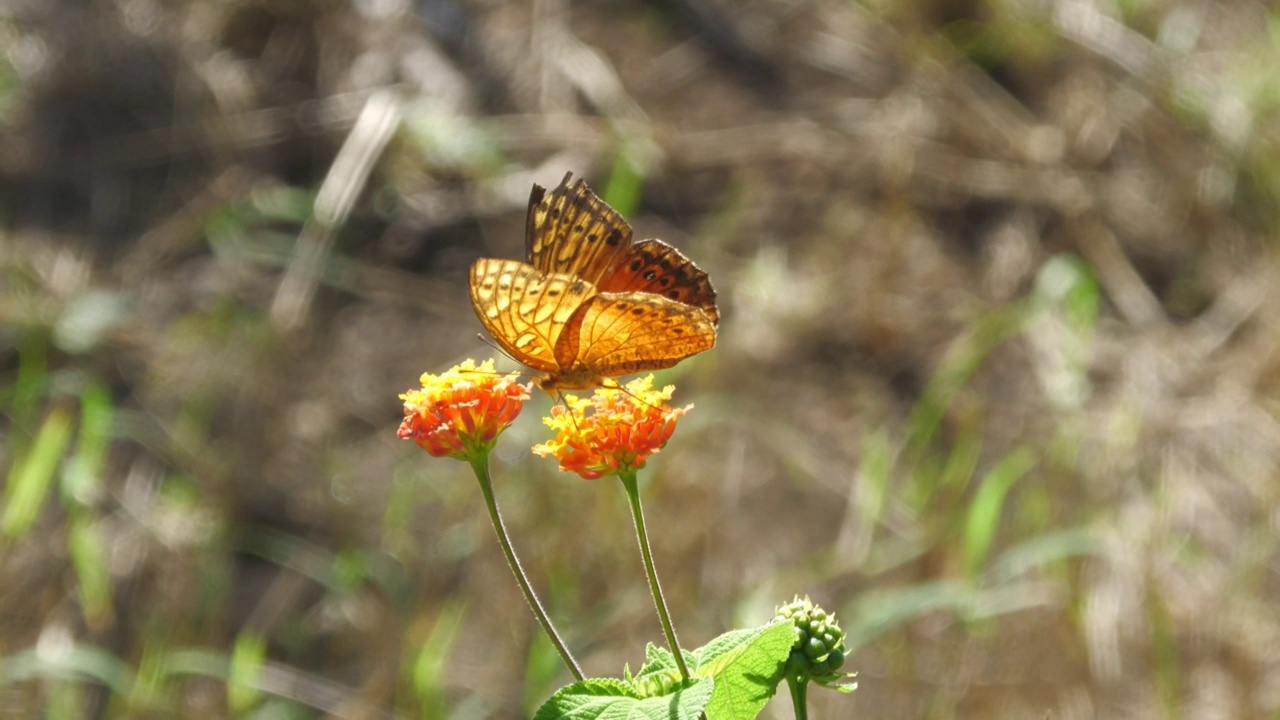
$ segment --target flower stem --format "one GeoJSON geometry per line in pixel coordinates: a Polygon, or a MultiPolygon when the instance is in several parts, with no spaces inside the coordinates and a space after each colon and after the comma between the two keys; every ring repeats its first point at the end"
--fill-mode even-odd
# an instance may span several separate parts
{"type": "Polygon", "coordinates": [[[796,720],[807,720],[807,695],[808,681],[799,681],[793,674],[789,673],[787,679],[791,694],[793,705],[794,713],[796,720]]]}
{"type": "Polygon", "coordinates": [[[618,474],[628,495],[633,515],[633,519],[653,598],[671,651],[683,679],[688,680],[690,675],[677,638],[658,579],[651,551],[638,492],[636,474],[634,470],[624,470],[618,474]]]}
{"type": "Polygon", "coordinates": [[[469,459],[478,480],[496,533],[509,565],[528,603],[549,639],[576,680],[582,681],[584,676],[580,668],[566,645],[559,635],[536,595],[513,549],[500,514],[492,488],[487,452],[473,453],[469,459]]]}

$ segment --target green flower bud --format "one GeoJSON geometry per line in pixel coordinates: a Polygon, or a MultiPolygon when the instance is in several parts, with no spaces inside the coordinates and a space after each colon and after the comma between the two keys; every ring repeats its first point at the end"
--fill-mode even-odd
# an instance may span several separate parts
{"type": "Polygon", "coordinates": [[[828,649],[821,639],[810,637],[807,642],[804,648],[805,654],[809,659],[815,662],[821,662],[828,654],[828,649]]]}
{"type": "Polygon", "coordinates": [[[791,653],[784,667],[785,675],[800,682],[815,680],[821,682],[833,682],[843,676],[839,671],[845,661],[844,634],[833,615],[814,605],[808,597],[802,600],[797,596],[793,601],[778,608],[774,619],[790,622],[794,630],[794,640],[791,653]]]}
{"type": "Polygon", "coordinates": [[[656,697],[670,694],[683,685],[682,678],[678,670],[665,670],[638,676],[632,679],[632,686],[644,697],[656,697]]]}

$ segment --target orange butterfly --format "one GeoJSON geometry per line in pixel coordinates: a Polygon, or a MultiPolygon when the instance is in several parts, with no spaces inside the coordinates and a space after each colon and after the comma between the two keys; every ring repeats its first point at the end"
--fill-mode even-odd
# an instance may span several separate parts
{"type": "Polygon", "coordinates": [[[529,202],[526,233],[528,263],[511,260],[479,259],[471,266],[470,296],[478,317],[500,345],[516,360],[544,374],[535,382],[546,391],[598,388],[617,376],[672,367],[681,360],[714,347],[719,316],[714,291],[706,274],[672,246],[654,238],[633,242],[631,226],[580,180],[571,183],[571,173],[550,193],[535,183],[529,202]]]}

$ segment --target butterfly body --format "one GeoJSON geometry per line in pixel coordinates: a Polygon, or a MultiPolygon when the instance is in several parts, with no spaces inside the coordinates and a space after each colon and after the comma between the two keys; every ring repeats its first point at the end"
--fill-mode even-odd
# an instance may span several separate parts
{"type": "Polygon", "coordinates": [[[659,240],[632,241],[631,227],[580,180],[571,184],[569,175],[550,194],[535,184],[530,200],[526,240],[529,262],[481,258],[471,267],[470,296],[478,317],[498,343],[516,359],[543,374],[536,383],[548,392],[599,387],[622,375],[666,368],[714,346],[719,315],[712,286],[706,274],[674,248],[659,240]]]}

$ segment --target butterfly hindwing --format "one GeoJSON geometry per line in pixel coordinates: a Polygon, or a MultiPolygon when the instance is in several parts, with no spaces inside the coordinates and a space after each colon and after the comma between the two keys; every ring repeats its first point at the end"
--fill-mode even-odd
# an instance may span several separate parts
{"type": "Polygon", "coordinates": [[[632,229],[625,219],[592,192],[581,179],[571,182],[572,173],[568,173],[556,188],[549,192],[536,184],[531,194],[527,217],[526,240],[527,257],[534,267],[546,273],[561,273],[575,275],[592,284],[598,284],[618,258],[623,256],[632,243],[632,229]]]}
{"type": "Polygon", "coordinates": [[[647,239],[636,242],[605,277],[596,286],[602,292],[639,291],[656,294],[675,301],[702,309],[714,325],[718,324],[719,317],[715,292],[706,273],[675,248],[660,240],[647,239]]]}
{"type": "Polygon", "coordinates": [[[526,242],[529,264],[510,260],[480,259],[472,267],[470,282],[472,305],[485,327],[514,359],[544,374],[537,383],[548,392],[598,387],[621,375],[671,367],[684,359],[714,347],[719,316],[715,293],[707,275],[676,249],[657,239],[633,243],[631,226],[582,182],[568,174],[553,191],[534,185],[528,209],[526,242]]]}
{"type": "Polygon", "coordinates": [[[585,302],[597,293],[591,284],[570,275],[545,273],[528,264],[512,260],[480,259],[472,265],[470,285],[472,303],[481,322],[500,345],[518,361],[538,371],[552,373],[561,369],[556,359],[556,345],[574,313],[585,302]]]}
{"type": "Polygon", "coordinates": [[[646,292],[600,293],[578,307],[554,347],[556,360],[563,372],[585,368],[600,376],[615,377],[631,373],[672,367],[682,360],[713,347],[716,339],[715,325],[701,309],[646,292]]]}

